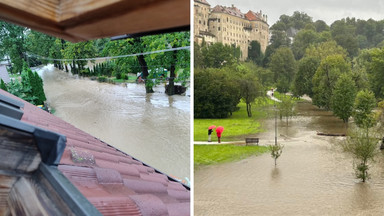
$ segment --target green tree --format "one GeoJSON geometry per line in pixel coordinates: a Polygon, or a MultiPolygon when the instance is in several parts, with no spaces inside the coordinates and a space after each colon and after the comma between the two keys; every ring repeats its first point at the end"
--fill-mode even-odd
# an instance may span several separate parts
{"type": "Polygon", "coordinates": [[[281,120],[284,116],[286,119],[286,124],[288,127],[288,120],[295,115],[295,110],[294,110],[296,103],[291,96],[283,95],[282,99],[281,97],[281,102],[277,105],[279,112],[280,118],[281,120]]]}
{"type": "Polygon", "coordinates": [[[340,46],[334,41],[328,41],[318,44],[312,44],[306,49],[304,58],[305,57],[313,57],[319,59],[320,61],[331,55],[341,55],[345,60],[347,57],[347,53],[345,49],[344,49],[340,46]]]}
{"type": "Polygon", "coordinates": [[[335,85],[331,99],[332,110],[334,114],[338,117],[343,120],[343,122],[347,125],[349,117],[352,115],[354,102],[355,100],[357,90],[354,82],[349,74],[342,74],[339,78],[335,84],[335,85]]]}
{"type": "Polygon", "coordinates": [[[237,62],[240,57],[241,56],[237,56],[238,52],[238,51],[235,50],[239,49],[228,45],[224,45],[221,43],[214,43],[213,45],[207,46],[202,47],[202,54],[203,58],[202,67],[205,68],[219,68],[231,65],[237,62]]]}
{"type": "Polygon", "coordinates": [[[270,45],[268,45],[266,49],[265,54],[263,61],[263,65],[264,67],[268,66],[269,63],[271,59],[271,57],[275,52],[278,48],[285,46],[285,47],[289,47],[291,42],[290,39],[285,31],[274,30],[273,32],[272,30],[272,35],[270,41],[270,45]]]}
{"type": "Polygon", "coordinates": [[[87,63],[87,60],[80,60],[78,59],[91,58],[95,57],[97,51],[96,50],[93,44],[93,41],[88,41],[86,42],[82,42],[76,43],[66,42],[65,48],[66,49],[62,50],[62,54],[65,59],[72,59],[72,60],[68,62],[66,62],[71,64],[71,72],[74,74],[80,74],[85,73],[84,67],[87,63]]]}
{"type": "Polygon", "coordinates": [[[354,104],[354,110],[353,114],[354,120],[357,126],[361,128],[367,128],[367,130],[375,125],[376,120],[375,115],[372,111],[376,106],[376,100],[374,96],[373,92],[366,90],[362,90],[357,93],[354,104]]]}
{"type": "Polygon", "coordinates": [[[274,159],[275,168],[277,164],[277,159],[281,156],[282,152],[282,150],[284,147],[284,146],[280,144],[276,144],[274,145],[270,145],[268,146],[271,153],[271,157],[274,159]]]}
{"type": "Polygon", "coordinates": [[[26,59],[25,53],[26,49],[25,36],[27,31],[27,28],[19,26],[2,21],[0,21],[1,28],[0,29],[0,56],[9,56],[12,64],[12,73],[21,73],[23,65],[23,63],[26,59]]]}
{"type": "Polygon", "coordinates": [[[282,48],[277,49],[275,53],[271,56],[271,60],[269,64],[269,69],[273,72],[274,76],[274,81],[275,83],[276,81],[278,90],[283,93],[288,92],[291,83],[294,78],[295,70],[296,70],[295,65],[295,61],[294,56],[291,50],[287,47],[280,47],[282,48]]]}
{"type": "Polygon", "coordinates": [[[373,136],[369,129],[363,129],[357,128],[356,130],[350,131],[349,135],[346,140],[342,145],[344,151],[352,155],[354,159],[354,168],[356,173],[356,177],[360,179],[364,182],[369,178],[368,169],[369,171],[369,163],[374,162],[375,156],[379,153],[378,142],[377,143],[378,138],[375,136],[373,136]]]}
{"type": "Polygon", "coordinates": [[[317,20],[314,24],[315,27],[317,32],[321,32],[328,31],[330,30],[329,26],[322,20],[317,20]]]}
{"type": "Polygon", "coordinates": [[[320,38],[318,33],[316,32],[312,29],[304,29],[300,31],[299,31],[295,37],[294,41],[292,45],[292,50],[294,54],[296,60],[297,60],[301,59],[304,55],[306,48],[310,45],[318,42],[320,38]]]}
{"type": "Polygon", "coordinates": [[[331,97],[333,94],[334,87],[336,82],[341,74],[345,73],[350,74],[351,70],[350,64],[340,55],[333,55],[327,57],[321,61],[320,65],[317,70],[314,76],[312,81],[313,85],[313,103],[319,107],[326,108],[328,111],[331,107],[331,97]]]}
{"type": "Polygon", "coordinates": [[[258,96],[261,96],[261,93],[262,87],[257,78],[255,71],[245,71],[245,74],[240,78],[239,82],[240,94],[242,99],[246,104],[247,111],[248,117],[252,117],[252,104],[258,96]]]}
{"type": "Polygon", "coordinates": [[[305,57],[300,60],[298,64],[298,70],[295,76],[293,84],[294,88],[293,89],[293,93],[294,95],[299,97],[305,94],[306,94],[311,97],[313,96],[312,87],[313,89],[312,80],[314,75],[317,69],[320,64],[320,60],[317,58],[309,56],[310,57],[305,57]]]}
{"type": "Polygon", "coordinates": [[[195,118],[227,118],[232,112],[236,110],[236,106],[240,101],[240,94],[239,87],[235,80],[230,76],[232,68],[226,68],[218,69],[211,68],[199,70],[195,68],[194,75],[194,114],[195,118]]]}
{"type": "Polygon", "coordinates": [[[0,80],[0,89],[2,89],[6,91],[8,91],[7,85],[5,83],[1,78],[0,80]]]}
{"type": "MultiPolygon", "coordinates": [[[[190,77],[190,50],[175,50],[171,52],[155,53],[146,56],[146,62],[149,63],[149,67],[151,71],[148,78],[156,78],[161,76],[156,74],[158,71],[158,65],[164,65],[165,69],[166,67],[170,73],[168,89],[167,91],[168,95],[174,95],[174,82],[178,81],[182,82],[182,86],[186,84],[186,80],[190,77]]],[[[185,47],[190,45],[189,39],[191,34],[188,32],[175,32],[173,33],[164,34],[160,35],[150,36],[143,38],[143,41],[148,48],[152,50],[159,50],[173,48],[185,47]]]]}
{"type": "Polygon", "coordinates": [[[261,50],[261,46],[259,42],[257,41],[251,41],[250,45],[248,49],[248,60],[252,61],[256,64],[260,66],[262,65],[263,55],[263,54],[261,50]]]}

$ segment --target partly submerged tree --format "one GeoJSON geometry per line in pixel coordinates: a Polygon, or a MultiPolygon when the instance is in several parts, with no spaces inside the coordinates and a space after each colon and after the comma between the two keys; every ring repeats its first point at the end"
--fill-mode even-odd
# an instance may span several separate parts
{"type": "Polygon", "coordinates": [[[341,74],[345,73],[349,74],[351,70],[350,64],[345,60],[343,56],[339,55],[328,56],[322,60],[314,76],[312,81],[313,87],[313,103],[319,107],[326,108],[328,111],[331,107],[331,99],[336,81],[337,81],[341,74]]]}
{"type": "Polygon", "coordinates": [[[342,119],[344,123],[348,124],[349,117],[352,115],[354,102],[355,100],[357,90],[354,82],[349,74],[342,74],[338,80],[337,81],[334,88],[332,97],[331,98],[331,108],[334,114],[335,115],[341,119],[342,119]]]}
{"type": "Polygon", "coordinates": [[[363,128],[367,130],[375,125],[376,121],[375,115],[372,110],[376,107],[376,100],[373,92],[367,90],[363,90],[359,92],[358,92],[355,99],[353,116],[355,122],[358,127],[363,128]]]}
{"type": "Polygon", "coordinates": [[[281,102],[277,104],[278,108],[280,117],[281,120],[284,116],[286,119],[286,124],[288,127],[288,119],[295,115],[295,110],[294,110],[296,103],[292,97],[287,95],[283,95],[281,99],[281,102]]]}
{"type": "Polygon", "coordinates": [[[343,150],[346,152],[351,154],[354,159],[354,168],[356,173],[356,177],[360,179],[364,182],[370,177],[368,173],[370,163],[375,161],[375,156],[379,153],[378,142],[378,138],[370,131],[372,130],[366,129],[357,128],[353,131],[350,131],[349,135],[346,141],[342,143],[343,150]]]}
{"type": "Polygon", "coordinates": [[[282,150],[284,147],[284,146],[278,143],[274,145],[270,145],[268,146],[270,151],[271,151],[271,156],[274,160],[275,166],[277,165],[277,159],[281,156],[282,152],[282,150]]]}

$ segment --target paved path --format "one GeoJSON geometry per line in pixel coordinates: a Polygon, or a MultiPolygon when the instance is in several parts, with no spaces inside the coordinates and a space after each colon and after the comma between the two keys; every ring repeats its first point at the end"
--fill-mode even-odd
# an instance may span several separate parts
{"type": "Polygon", "coordinates": [[[267,96],[271,98],[273,100],[277,102],[282,102],[271,94],[274,92],[272,90],[268,90],[267,92],[267,96]]]}

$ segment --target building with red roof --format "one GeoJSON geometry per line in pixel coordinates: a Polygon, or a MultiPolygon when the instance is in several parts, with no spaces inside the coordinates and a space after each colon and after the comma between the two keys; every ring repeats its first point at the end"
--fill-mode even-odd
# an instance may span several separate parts
{"type": "Polygon", "coordinates": [[[258,41],[260,44],[262,52],[265,52],[269,42],[269,32],[268,17],[260,11],[261,12],[254,12],[250,10],[245,14],[241,12],[238,8],[233,5],[229,7],[220,5],[217,5],[211,9],[209,3],[198,0],[194,0],[195,12],[195,22],[194,41],[200,44],[204,41],[209,44],[211,43],[220,42],[224,44],[239,46],[242,53],[241,59],[244,60],[248,58],[248,47],[252,41],[258,41]]]}

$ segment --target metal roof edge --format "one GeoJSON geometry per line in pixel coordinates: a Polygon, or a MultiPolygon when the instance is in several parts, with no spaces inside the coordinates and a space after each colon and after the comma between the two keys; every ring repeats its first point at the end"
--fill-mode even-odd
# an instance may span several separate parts
{"type": "Polygon", "coordinates": [[[33,134],[43,162],[49,165],[58,165],[65,148],[66,144],[66,136],[50,131],[28,124],[1,114],[0,115],[0,125],[2,125],[14,129],[32,134],[33,134]]]}
{"type": "Polygon", "coordinates": [[[90,203],[87,198],[85,198],[75,186],[60,172],[56,166],[49,166],[40,162],[39,170],[42,174],[48,181],[54,189],[68,206],[71,210],[74,215],[79,216],[103,216],[95,207],[95,206],[90,203]]]}

